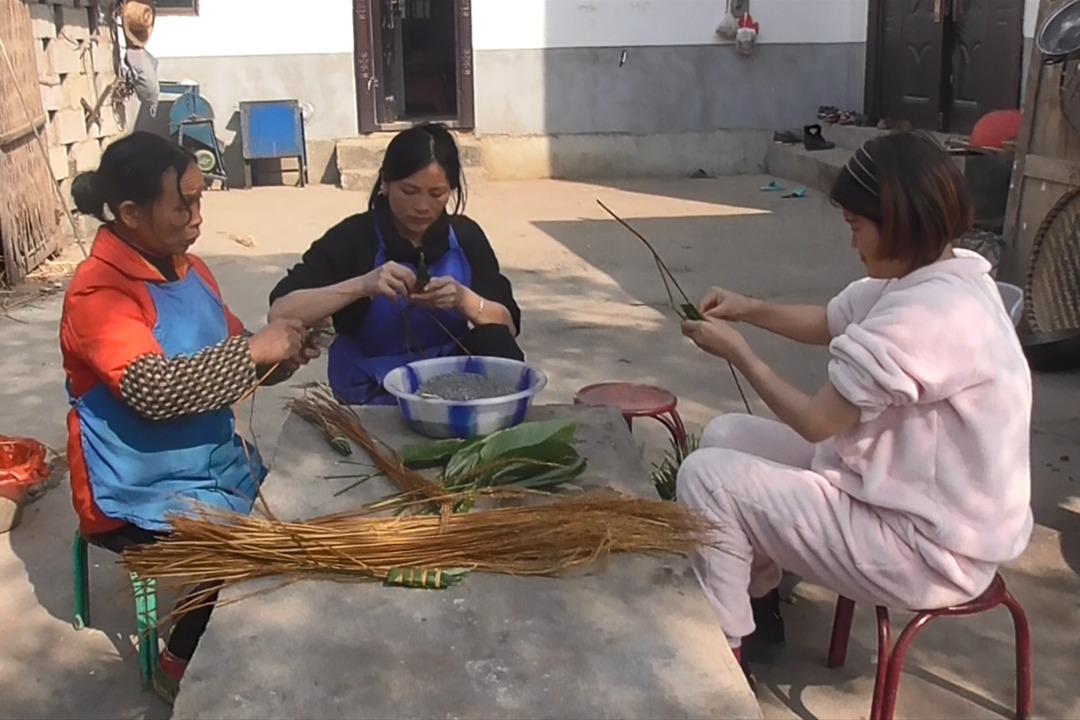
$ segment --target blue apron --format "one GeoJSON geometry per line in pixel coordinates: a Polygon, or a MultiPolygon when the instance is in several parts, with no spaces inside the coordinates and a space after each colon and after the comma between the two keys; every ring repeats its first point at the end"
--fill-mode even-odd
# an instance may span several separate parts
{"type": "MultiPolygon", "coordinates": [[[[95,503],[106,516],[152,531],[170,531],[167,517],[171,514],[190,514],[196,504],[220,510],[248,514],[252,509],[258,487],[268,473],[254,448],[245,449],[243,440],[235,434],[235,419],[231,408],[159,422],[146,420],[113,395],[103,383],[73,402],[80,422],[82,445],[95,503]]],[[[162,284],[146,283],[158,317],[153,333],[168,358],[191,356],[229,338],[223,303],[192,269],[183,280],[162,284]]]]}
{"type": "MultiPolygon", "coordinates": [[[[337,335],[329,351],[328,372],[331,388],[339,398],[352,405],[388,405],[396,402],[382,387],[383,379],[393,370],[411,361],[461,354],[461,349],[455,339],[461,339],[469,330],[468,320],[458,311],[432,310],[413,306],[404,298],[390,299],[380,296],[371,300],[365,320],[357,332],[337,335]]],[[[429,269],[431,277],[451,277],[465,287],[471,287],[472,271],[452,226],[449,230],[449,251],[429,269]]],[[[376,221],[376,235],[379,245],[374,267],[379,268],[387,262],[386,248],[381,231],[376,221]]],[[[402,263],[415,272],[415,265],[402,263]]]]}

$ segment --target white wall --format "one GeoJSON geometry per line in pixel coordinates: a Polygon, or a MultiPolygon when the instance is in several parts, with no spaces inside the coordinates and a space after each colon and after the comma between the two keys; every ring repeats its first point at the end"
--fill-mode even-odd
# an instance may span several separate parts
{"type": "Polygon", "coordinates": [[[1039,0],[1025,0],[1024,37],[1034,37],[1037,19],[1039,0]]]}
{"type": "MultiPolygon", "coordinates": [[[[478,50],[651,45],[690,45],[715,43],[714,29],[724,14],[727,0],[473,0],[474,47],[478,50]]],[[[215,56],[352,53],[352,0],[222,0],[202,0],[200,17],[161,16],[150,47],[158,57],[210,57],[215,56]]],[[[869,0],[751,0],[754,18],[762,24],[761,43],[865,42],[869,0]]],[[[1024,37],[1034,37],[1038,0],[1025,0],[1024,37]]]]}
{"type": "MultiPolygon", "coordinates": [[[[725,0],[473,0],[473,38],[475,50],[488,50],[587,47],[706,45],[718,43],[714,30],[724,16],[727,4],[725,0]]],[[[760,43],[834,43],[865,42],[869,0],[751,0],[753,18],[761,24],[760,43]]]]}
{"type": "Polygon", "coordinates": [[[159,58],[353,53],[353,31],[352,0],[200,0],[200,16],[160,16],[149,46],[150,51],[159,58]]]}

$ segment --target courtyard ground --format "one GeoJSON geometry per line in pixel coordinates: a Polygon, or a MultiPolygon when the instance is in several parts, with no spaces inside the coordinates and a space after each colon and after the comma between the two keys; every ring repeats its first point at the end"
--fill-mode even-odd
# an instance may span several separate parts
{"type": "MultiPolygon", "coordinates": [[[[561,182],[491,183],[473,193],[467,209],[490,236],[525,312],[523,345],[552,380],[542,402],[568,402],[579,386],[607,379],[660,383],[678,394],[685,419],[696,428],[718,413],[740,411],[741,405],[726,368],[688,345],[665,309],[666,299],[649,255],[594,204],[599,197],[652,238],[688,291],[697,295],[713,284],[776,300],[824,302],[861,273],[839,213],[818,195],[791,201],[758,190],[769,178],[746,176],[716,180],[640,181],[594,185],[561,182]]],[[[0,718],[107,718],[168,717],[168,709],[138,687],[137,656],[130,645],[131,603],[121,570],[104,551],[91,551],[94,628],[77,633],[72,627],[71,539],[76,523],[65,484],[27,508],[21,527],[0,538],[0,718]]],[[[1038,376],[1033,431],[1033,502],[1038,526],[1028,552],[1002,572],[1033,623],[1035,654],[1035,709],[1040,718],[1080,718],[1080,447],[1080,379],[1076,375],[1038,376]]],[[[367,197],[330,188],[268,188],[208,195],[203,238],[195,249],[209,261],[233,310],[252,328],[264,321],[268,290],[313,239],[346,215],[362,210],[367,197]]],[[[1013,692],[1013,651],[1008,613],[1001,611],[971,619],[941,621],[923,635],[908,663],[898,713],[907,718],[1009,718],[1013,692]]],[[[871,609],[859,608],[846,670],[830,671],[823,664],[835,594],[803,582],[785,612],[790,642],[781,661],[759,669],[760,699],[766,718],[860,718],[868,716],[875,643],[871,609]]],[[[53,293],[0,319],[1,433],[32,436],[62,450],[67,406],[57,341],[61,296],[53,293]]],[[[825,382],[825,354],[750,332],[752,342],[782,374],[808,391],[825,382]]],[[[263,453],[270,453],[284,417],[283,399],[296,389],[286,386],[258,392],[253,422],[263,453]]],[[[642,425],[637,435],[655,453],[666,440],[658,429],[642,425]]],[[[320,361],[296,376],[293,385],[323,378],[326,365],[320,361]]]]}

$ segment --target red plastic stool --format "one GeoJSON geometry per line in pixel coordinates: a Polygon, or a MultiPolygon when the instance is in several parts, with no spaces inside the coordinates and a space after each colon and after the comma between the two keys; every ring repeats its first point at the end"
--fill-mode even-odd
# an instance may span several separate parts
{"type": "MultiPolygon", "coordinates": [[[[1016,717],[1020,720],[1028,720],[1032,713],[1032,671],[1030,630],[1024,611],[1018,601],[1010,594],[1002,577],[997,573],[988,589],[977,598],[967,603],[942,609],[919,611],[907,626],[890,652],[890,638],[891,632],[888,609],[882,606],[876,606],[878,626],[878,664],[870,720],[893,720],[902,672],[908,651],[919,633],[932,621],[940,617],[975,615],[1005,605],[1011,613],[1015,629],[1016,667],[1016,717]]],[[[855,605],[854,601],[840,596],[837,603],[827,666],[836,669],[844,665],[855,605]]]]}
{"type": "Polygon", "coordinates": [[[688,440],[684,424],[677,410],[677,397],[669,391],[657,387],[640,384],[616,382],[611,382],[587,386],[578,391],[574,399],[574,404],[595,407],[613,407],[619,410],[627,424],[632,430],[634,418],[646,417],[653,418],[665,426],[674,440],[685,453],[688,449],[688,440]]]}

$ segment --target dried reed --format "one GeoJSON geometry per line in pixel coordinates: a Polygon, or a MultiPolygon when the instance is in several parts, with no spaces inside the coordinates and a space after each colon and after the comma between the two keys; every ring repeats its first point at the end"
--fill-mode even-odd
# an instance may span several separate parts
{"type": "MultiPolygon", "coordinates": [[[[596,201],[600,207],[644,244],[652,255],[659,272],[673,312],[683,321],[702,321],[706,319],[687,295],[678,282],[675,276],[651,243],[640,233],[598,199],[596,201]],[[677,305],[669,284],[669,279],[680,294],[683,300],[683,304],[677,305]]],[[[728,365],[737,390],[743,403],[747,414],[753,415],[740,380],[733,364],[729,360],[728,365]]]]}
{"type": "MultiPolygon", "coordinates": [[[[708,541],[713,527],[703,519],[676,503],[631,498],[610,492],[594,492],[544,505],[506,508],[454,515],[445,520],[430,516],[375,518],[363,513],[329,516],[291,524],[257,517],[211,513],[173,519],[173,534],[157,543],[124,552],[123,563],[138,575],[189,587],[208,583],[229,585],[270,576],[300,577],[327,576],[343,579],[384,580],[396,569],[458,569],[521,576],[548,576],[591,564],[611,554],[684,555],[708,541]]],[[[459,502],[464,495],[448,496],[450,502],[459,502]]]]}
{"type": "MultiPolygon", "coordinates": [[[[321,429],[331,444],[342,437],[350,439],[370,455],[376,467],[392,481],[402,492],[414,497],[436,499],[445,496],[445,490],[416,471],[406,467],[397,452],[367,431],[358,415],[352,408],[337,401],[330,389],[323,384],[305,392],[302,397],[292,400],[289,405],[291,410],[321,429]]],[[[443,503],[440,511],[445,516],[450,512],[451,504],[443,503]]]]}

